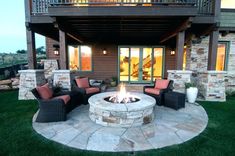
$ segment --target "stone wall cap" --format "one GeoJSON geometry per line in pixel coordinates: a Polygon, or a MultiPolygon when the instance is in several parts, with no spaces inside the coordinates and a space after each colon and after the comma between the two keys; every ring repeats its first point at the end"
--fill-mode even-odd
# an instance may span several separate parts
{"type": "Polygon", "coordinates": [[[45,61],[59,61],[56,59],[44,59],[40,60],[44,62],[45,61]]]}
{"type": "Polygon", "coordinates": [[[70,73],[70,70],[54,70],[51,72],[56,73],[70,73]]]}
{"type": "Polygon", "coordinates": [[[44,72],[45,70],[40,69],[32,70],[34,69],[30,69],[28,70],[19,70],[18,73],[35,73],[44,72]]]}
{"type": "Polygon", "coordinates": [[[192,74],[192,71],[188,70],[169,70],[166,72],[170,73],[174,73],[187,74],[192,74]]]}
{"type": "Polygon", "coordinates": [[[214,71],[210,71],[198,72],[200,73],[204,74],[202,73],[211,74],[227,74],[227,72],[225,71],[216,71],[212,70],[214,71]]]}

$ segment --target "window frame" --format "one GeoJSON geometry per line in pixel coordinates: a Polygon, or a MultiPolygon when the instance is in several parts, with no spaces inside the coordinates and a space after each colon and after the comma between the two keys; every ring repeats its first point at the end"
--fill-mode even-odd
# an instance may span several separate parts
{"type": "MultiPolygon", "coordinates": [[[[231,41],[224,41],[220,40],[222,41],[218,41],[218,45],[219,47],[219,44],[224,44],[225,46],[225,58],[224,63],[225,61],[224,66],[224,70],[222,71],[227,71],[228,69],[229,56],[230,48],[231,41]]],[[[217,56],[218,54],[218,47],[217,48],[217,56]]],[[[217,57],[216,55],[216,59],[217,61],[217,57]]]]}
{"type": "Polygon", "coordinates": [[[68,66],[70,71],[83,72],[93,72],[93,50],[91,45],[68,45],[68,59],[69,57],[68,66]],[[86,46],[90,48],[91,48],[91,70],[81,70],[82,68],[82,62],[81,58],[82,60],[81,49],[82,46],[86,46]],[[75,47],[79,48],[78,49],[79,54],[78,52],[79,58],[78,57],[79,61],[79,63],[78,61],[79,65],[79,69],[78,70],[74,70],[70,69],[70,61],[69,50],[69,46],[75,47]]]}

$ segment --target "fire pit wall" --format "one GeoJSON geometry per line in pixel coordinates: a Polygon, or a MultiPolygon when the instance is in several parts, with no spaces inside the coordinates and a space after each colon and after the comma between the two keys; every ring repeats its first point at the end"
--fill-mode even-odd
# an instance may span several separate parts
{"type": "Polygon", "coordinates": [[[104,126],[119,127],[132,127],[144,125],[150,123],[154,120],[154,115],[153,110],[156,103],[155,99],[146,95],[138,93],[133,93],[133,94],[140,98],[140,101],[126,104],[120,104],[108,102],[104,100],[104,98],[109,96],[115,92],[107,92],[105,93],[98,94],[94,96],[92,96],[89,100],[90,106],[89,113],[90,119],[96,123],[104,126]]]}

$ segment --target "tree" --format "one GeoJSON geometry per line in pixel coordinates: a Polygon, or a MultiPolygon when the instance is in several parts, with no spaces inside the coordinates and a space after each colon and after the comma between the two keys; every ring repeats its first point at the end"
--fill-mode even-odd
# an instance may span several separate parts
{"type": "Polygon", "coordinates": [[[17,50],[16,53],[19,54],[26,54],[28,52],[25,50],[17,50]]]}
{"type": "Polygon", "coordinates": [[[45,48],[46,47],[42,46],[36,49],[37,54],[46,54],[45,48]]]}

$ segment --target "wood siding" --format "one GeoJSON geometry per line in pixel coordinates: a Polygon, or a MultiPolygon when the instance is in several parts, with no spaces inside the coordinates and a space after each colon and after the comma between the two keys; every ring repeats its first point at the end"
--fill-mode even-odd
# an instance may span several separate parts
{"type": "MultiPolygon", "coordinates": [[[[90,72],[75,72],[71,75],[76,76],[87,76],[91,78],[100,79],[104,80],[108,78],[110,78],[114,76],[118,76],[118,45],[102,44],[93,44],[92,47],[93,56],[92,57],[92,62],[93,70],[90,72]],[[103,52],[103,48],[107,50],[107,55],[103,55],[102,50],[103,52]]],[[[164,71],[164,78],[168,77],[167,76],[167,70],[174,70],[176,65],[175,62],[175,55],[170,55],[171,50],[170,48],[166,47],[165,52],[165,57],[164,64],[165,62],[164,71]]],[[[46,39],[47,47],[47,58],[50,59],[55,59],[59,60],[59,56],[55,56],[53,51],[53,49],[54,51],[53,44],[58,44],[58,42],[49,38],[46,39]]]]}
{"type": "Polygon", "coordinates": [[[220,27],[235,27],[235,8],[233,12],[231,9],[230,13],[228,10],[228,12],[226,11],[227,12],[222,11],[221,14],[221,20],[220,27]]]}
{"type": "Polygon", "coordinates": [[[167,70],[175,70],[176,66],[176,57],[175,55],[171,55],[171,51],[172,49],[168,47],[166,47],[165,50],[165,67],[164,74],[164,78],[167,78],[167,70]]]}
{"type": "MultiPolygon", "coordinates": [[[[100,79],[104,80],[108,78],[110,78],[114,76],[118,76],[118,46],[114,45],[96,44],[92,45],[91,44],[92,50],[92,66],[93,70],[90,72],[73,72],[73,76],[87,76],[90,78],[100,79]],[[105,49],[107,50],[107,55],[103,55],[102,50],[105,49]]],[[[58,44],[58,42],[49,38],[46,39],[47,53],[47,58],[50,59],[55,59],[59,60],[60,56],[56,56],[53,51],[53,49],[54,51],[53,44],[58,44]]]]}
{"type": "Polygon", "coordinates": [[[59,60],[60,56],[54,54],[54,47],[53,46],[54,44],[59,45],[59,42],[50,38],[46,38],[46,50],[47,58],[50,59],[54,59],[59,60]]]}

